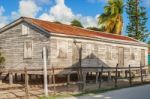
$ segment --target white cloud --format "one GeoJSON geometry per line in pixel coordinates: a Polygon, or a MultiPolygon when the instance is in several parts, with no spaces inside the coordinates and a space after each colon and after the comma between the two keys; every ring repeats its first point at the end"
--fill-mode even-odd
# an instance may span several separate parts
{"type": "Polygon", "coordinates": [[[60,21],[67,24],[69,22],[74,18],[74,14],[73,14],[71,9],[67,7],[64,3],[64,0],[56,0],[56,5],[50,8],[49,12],[47,13],[42,14],[40,17],[40,19],[45,19],[51,21],[57,21],[55,20],[60,21]]]}
{"type": "Polygon", "coordinates": [[[33,17],[33,18],[37,16],[38,13],[41,9],[36,3],[34,0],[23,0],[19,1],[19,8],[17,12],[13,11],[12,14],[11,12],[12,18],[17,18],[21,16],[32,17],[33,17]]]}
{"type": "Polygon", "coordinates": [[[6,25],[7,23],[8,18],[7,17],[3,15],[5,11],[6,10],[2,7],[4,6],[0,6],[0,28],[6,25]]]}
{"type": "Polygon", "coordinates": [[[54,5],[54,6],[50,8],[48,13],[44,13],[38,18],[40,19],[52,21],[59,21],[66,24],[70,24],[70,23],[73,19],[77,19],[81,21],[84,27],[95,26],[97,26],[97,22],[96,17],[87,16],[83,16],[80,14],[74,14],[71,9],[72,8],[70,8],[65,5],[65,1],[63,0],[54,0],[56,1],[56,5],[54,5]]]}

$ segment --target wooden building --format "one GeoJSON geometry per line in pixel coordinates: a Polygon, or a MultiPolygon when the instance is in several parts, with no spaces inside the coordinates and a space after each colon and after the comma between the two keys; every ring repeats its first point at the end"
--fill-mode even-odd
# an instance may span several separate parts
{"type": "Polygon", "coordinates": [[[5,66],[6,69],[23,69],[25,65],[28,68],[43,68],[43,64],[42,51],[43,47],[47,47],[48,56],[47,54],[48,59],[47,64],[49,69],[53,66],[55,68],[75,67],[79,66],[84,67],[102,67],[100,66],[109,67],[115,67],[117,63],[121,67],[128,67],[129,63],[132,66],[140,66],[141,63],[144,67],[148,65],[148,51],[147,44],[126,36],[115,35],[113,34],[94,31],[73,26],[40,20],[30,18],[22,17],[0,29],[0,45],[1,51],[3,55],[6,59],[5,66]]]}

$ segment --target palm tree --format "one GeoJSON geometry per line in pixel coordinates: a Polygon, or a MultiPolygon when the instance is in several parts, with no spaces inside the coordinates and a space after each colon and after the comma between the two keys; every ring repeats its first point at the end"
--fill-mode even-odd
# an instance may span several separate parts
{"type": "Polygon", "coordinates": [[[98,23],[100,27],[103,26],[101,27],[105,27],[105,32],[107,32],[115,34],[121,35],[123,24],[123,17],[122,19],[123,7],[124,7],[123,4],[123,0],[108,0],[108,5],[104,7],[104,13],[99,16],[98,19],[99,19],[98,23]]]}

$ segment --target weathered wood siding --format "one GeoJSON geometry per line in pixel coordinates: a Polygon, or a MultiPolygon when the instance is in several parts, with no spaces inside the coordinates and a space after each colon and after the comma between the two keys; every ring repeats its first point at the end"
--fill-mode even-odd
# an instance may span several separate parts
{"type": "MultiPolygon", "coordinates": [[[[40,31],[29,25],[24,23],[25,25],[29,26],[29,35],[22,35],[22,24],[19,24],[7,30],[0,34],[0,44],[1,50],[6,59],[5,66],[7,68],[24,68],[22,67],[27,66],[31,68],[40,67],[44,66],[43,65],[42,56],[42,47],[47,46],[48,50],[49,48],[49,38],[48,38],[42,34],[44,33],[40,31]],[[25,59],[24,56],[24,42],[27,41],[32,41],[33,43],[33,49],[32,58],[30,59],[25,59]]],[[[49,65],[49,62],[48,63],[49,65]]]]}
{"type": "Polygon", "coordinates": [[[74,61],[77,59],[74,59],[76,51],[74,51],[74,40],[81,43],[82,47],[82,60],[81,65],[84,67],[88,67],[105,66],[115,67],[118,62],[119,49],[120,47],[123,48],[123,57],[124,55],[123,63],[124,65],[122,66],[128,66],[130,63],[132,67],[133,66],[140,66],[141,56],[141,50],[144,49],[145,51],[145,65],[147,65],[147,49],[146,47],[134,46],[130,45],[126,45],[111,43],[102,42],[94,41],[87,40],[77,39],[76,40],[71,38],[55,37],[52,36],[51,39],[51,62],[50,62],[53,66],[62,67],[66,67],[73,66],[76,64],[78,64],[78,62],[74,61]],[[63,58],[58,57],[58,46],[59,46],[58,42],[66,42],[68,43],[62,45],[65,46],[65,50],[67,54],[67,57],[63,58]]]}

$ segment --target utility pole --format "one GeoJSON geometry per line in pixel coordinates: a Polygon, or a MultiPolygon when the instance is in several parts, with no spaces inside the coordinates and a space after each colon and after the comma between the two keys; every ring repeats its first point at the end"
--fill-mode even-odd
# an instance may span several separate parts
{"type": "Polygon", "coordinates": [[[46,47],[43,47],[43,55],[44,69],[44,92],[45,96],[48,96],[48,87],[47,82],[48,84],[47,79],[47,54],[46,47]]]}

